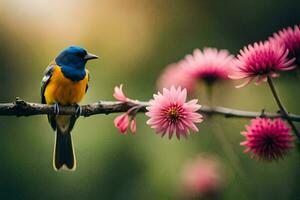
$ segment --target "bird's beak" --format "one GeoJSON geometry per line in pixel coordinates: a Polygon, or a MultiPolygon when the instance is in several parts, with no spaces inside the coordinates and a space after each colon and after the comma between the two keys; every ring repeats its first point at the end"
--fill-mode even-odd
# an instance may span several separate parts
{"type": "Polygon", "coordinates": [[[87,55],[85,55],[84,59],[87,60],[96,59],[99,57],[95,55],[90,53],[87,53],[87,55]]]}

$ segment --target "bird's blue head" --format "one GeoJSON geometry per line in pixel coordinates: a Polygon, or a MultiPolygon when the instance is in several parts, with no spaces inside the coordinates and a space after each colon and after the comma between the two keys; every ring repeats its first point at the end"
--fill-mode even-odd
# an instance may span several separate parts
{"type": "Polygon", "coordinates": [[[75,81],[82,80],[85,76],[85,66],[88,60],[99,58],[97,56],[87,52],[85,49],[78,46],[70,46],[62,51],[56,58],[55,61],[57,65],[61,67],[63,74],[67,77],[75,81]]]}
{"type": "Polygon", "coordinates": [[[99,58],[97,56],[92,54],[88,53],[85,49],[78,46],[70,46],[62,51],[56,58],[55,60],[58,66],[66,66],[71,67],[76,69],[80,69],[84,68],[88,60],[99,58]]]}

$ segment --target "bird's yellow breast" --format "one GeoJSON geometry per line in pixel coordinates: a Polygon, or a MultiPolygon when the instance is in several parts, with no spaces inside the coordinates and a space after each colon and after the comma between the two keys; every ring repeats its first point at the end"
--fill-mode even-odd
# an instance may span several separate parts
{"type": "Polygon", "coordinates": [[[84,96],[86,91],[86,89],[88,82],[88,71],[86,70],[87,73],[84,79],[76,82],[69,79],[65,77],[61,71],[60,67],[56,66],[53,71],[52,75],[45,89],[44,95],[46,100],[46,104],[51,104],[58,103],[62,105],[67,105],[76,104],[80,102],[84,96]]]}

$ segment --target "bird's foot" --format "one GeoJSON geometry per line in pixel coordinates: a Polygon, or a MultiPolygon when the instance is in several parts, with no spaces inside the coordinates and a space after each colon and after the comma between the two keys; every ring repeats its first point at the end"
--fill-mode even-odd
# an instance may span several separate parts
{"type": "Polygon", "coordinates": [[[81,117],[80,116],[82,113],[82,107],[80,105],[76,104],[75,107],[76,105],[75,118],[81,117]]]}
{"type": "Polygon", "coordinates": [[[54,105],[54,113],[55,115],[59,115],[60,109],[59,110],[59,105],[60,104],[56,103],[54,105]]]}

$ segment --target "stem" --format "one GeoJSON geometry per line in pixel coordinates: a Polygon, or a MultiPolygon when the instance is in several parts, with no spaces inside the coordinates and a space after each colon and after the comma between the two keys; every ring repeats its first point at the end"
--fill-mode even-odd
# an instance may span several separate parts
{"type": "Polygon", "coordinates": [[[215,136],[215,137],[219,142],[223,151],[224,151],[224,155],[227,157],[229,164],[231,167],[236,178],[236,179],[241,181],[241,184],[239,184],[239,189],[243,194],[247,194],[249,193],[247,190],[244,180],[247,180],[247,177],[241,163],[240,159],[229,140],[228,140],[220,123],[220,122],[217,123],[213,120],[216,119],[211,116],[208,116],[208,120],[210,128],[215,130],[216,131],[212,131],[215,136]]]}
{"type": "Polygon", "coordinates": [[[206,84],[206,92],[208,101],[208,105],[211,106],[213,105],[213,83],[210,83],[206,84]]]}
{"type": "MultiPolygon", "coordinates": [[[[220,127],[219,123],[214,123],[214,118],[210,117],[212,116],[207,116],[208,121],[210,122],[210,126],[216,128],[216,131],[213,131],[213,132],[220,143],[225,153],[225,154],[228,158],[230,163],[231,163],[232,167],[240,177],[245,178],[245,175],[243,169],[241,168],[241,164],[239,159],[237,155],[233,149],[230,143],[227,139],[222,128],[220,127]]],[[[213,83],[209,84],[207,84],[207,94],[209,101],[209,106],[212,106],[213,102],[213,83]]]]}
{"type": "Polygon", "coordinates": [[[297,74],[298,79],[300,80],[300,66],[297,66],[296,72],[297,74]]]}
{"type": "MultiPolygon", "coordinates": [[[[219,125],[219,123],[215,123],[215,127],[217,131],[213,131],[213,134],[214,132],[216,138],[218,139],[221,144],[221,145],[231,164],[233,169],[235,169],[235,170],[240,177],[244,178],[246,177],[244,171],[241,166],[242,166],[240,160],[238,156],[235,152],[230,143],[227,139],[222,128],[219,125]]],[[[213,121],[212,119],[211,121],[213,121]]]]}
{"type": "Polygon", "coordinates": [[[296,127],[293,123],[293,122],[290,118],[287,111],[281,101],[276,90],[272,80],[271,77],[268,76],[267,79],[269,85],[276,102],[279,108],[281,113],[285,118],[293,130],[293,131],[300,142],[300,135],[296,127]]]}

